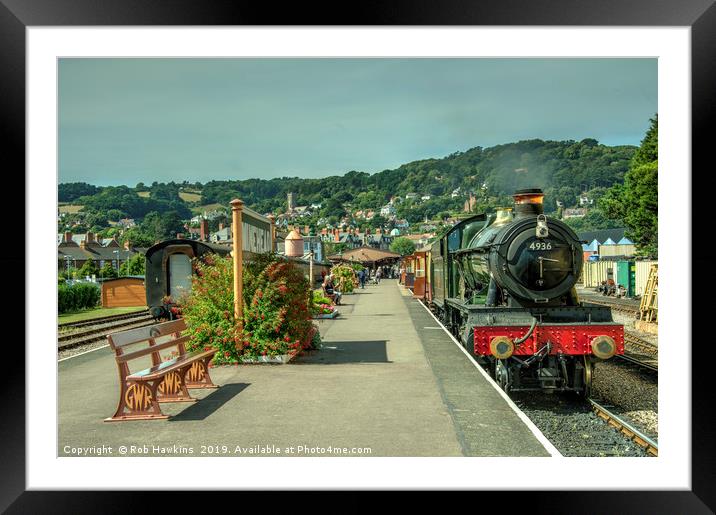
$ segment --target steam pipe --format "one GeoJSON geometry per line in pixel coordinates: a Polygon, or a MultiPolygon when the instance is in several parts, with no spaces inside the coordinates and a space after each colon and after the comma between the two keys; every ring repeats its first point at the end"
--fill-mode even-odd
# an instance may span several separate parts
{"type": "Polygon", "coordinates": [[[517,345],[522,343],[530,337],[534,330],[537,324],[537,318],[533,316],[533,320],[531,325],[527,333],[523,336],[517,339],[513,340],[513,344],[517,345]]]}

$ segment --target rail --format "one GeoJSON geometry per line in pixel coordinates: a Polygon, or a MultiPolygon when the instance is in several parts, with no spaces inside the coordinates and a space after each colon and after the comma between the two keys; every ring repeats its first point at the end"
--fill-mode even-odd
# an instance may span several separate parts
{"type": "Polygon", "coordinates": [[[107,335],[120,329],[129,329],[142,327],[154,324],[157,321],[150,315],[145,313],[143,317],[133,317],[129,319],[124,319],[116,321],[118,323],[100,323],[98,327],[94,327],[88,330],[63,333],[58,336],[58,350],[64,350],[99,341],[104,340],[107,335]]]}
{"type": "Polygon", "coordinates": [[[74,322],[70,322],[58,324],[58,329],[74,328],[91,326],[100,324],[106,322],[111,322],[117,320],[121,320],[140,317],[140,316],[147,315],[148,310],[143,310],[141,311],[112,315],[74,322]]]}
{"type": "Polygon", "coordinates": [[[658,456],[658,443],[650,438],[615,414],[609,411],[608,409],[592,399],[588,399],[597,416],[602,419],[614,428],[626,436],[635,443],[646,450],[647,453],[656,457],[658,456]]]}

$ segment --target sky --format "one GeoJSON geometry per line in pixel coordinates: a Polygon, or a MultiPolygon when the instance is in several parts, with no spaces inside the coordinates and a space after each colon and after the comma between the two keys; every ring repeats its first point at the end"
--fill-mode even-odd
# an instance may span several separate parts
{"type": "Polygon", "coordinates": [[[59,59],[58,109],[59,130],[59,181],[111,185],[146,183],[285,177],[319,178],[355,170],[372,173],[420,159],[444,157],[454,152],[529,139],[561,140],[593,138],[606,145],[639,144],[657,110],[657,59],[391,59],[163,59],[155,58],[59,59]]]}

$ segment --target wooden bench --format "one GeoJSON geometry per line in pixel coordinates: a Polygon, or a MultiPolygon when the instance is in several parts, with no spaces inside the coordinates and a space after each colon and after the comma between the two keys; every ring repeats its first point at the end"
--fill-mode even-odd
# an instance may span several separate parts
{"type": "Polygon", "coordinates": [[[169,418],[161,412],[159,402],[194,402],[198,399],[189,396],[188,388],[219,388],[211,380],[209,373],[209,362],[217,351],[216,349],[187,352],[185,344],[190,338],[180,334],[187,328],[184,319],[179,319],[145,327],[109,334],[107,337],[110,347],[114,351],[119,373],[120,395],[117,409],[114,415],[104,421],[144,420],[169,418]],[[128,363],[151,354],[152,366],[141,371],[131,372],[128,363]],[[159,352],[172,348],[177,350],[179,355],[163,362],[159,352]],[[127,347],[141,347],[131,352],[126,352],[127,347]]]}

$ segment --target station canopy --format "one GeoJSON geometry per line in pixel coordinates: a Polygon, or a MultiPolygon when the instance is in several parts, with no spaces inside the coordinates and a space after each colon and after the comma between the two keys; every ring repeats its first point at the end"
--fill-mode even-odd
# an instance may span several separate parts
{"type": "Polygon", "coordinates": [[[359,263],[365,265],[384,265],[396,262],[401,258],[401,254],[365,246],[346,251],[342,253],[328,256],[328,260],[332,262],[350,262],[359,263]]]}

